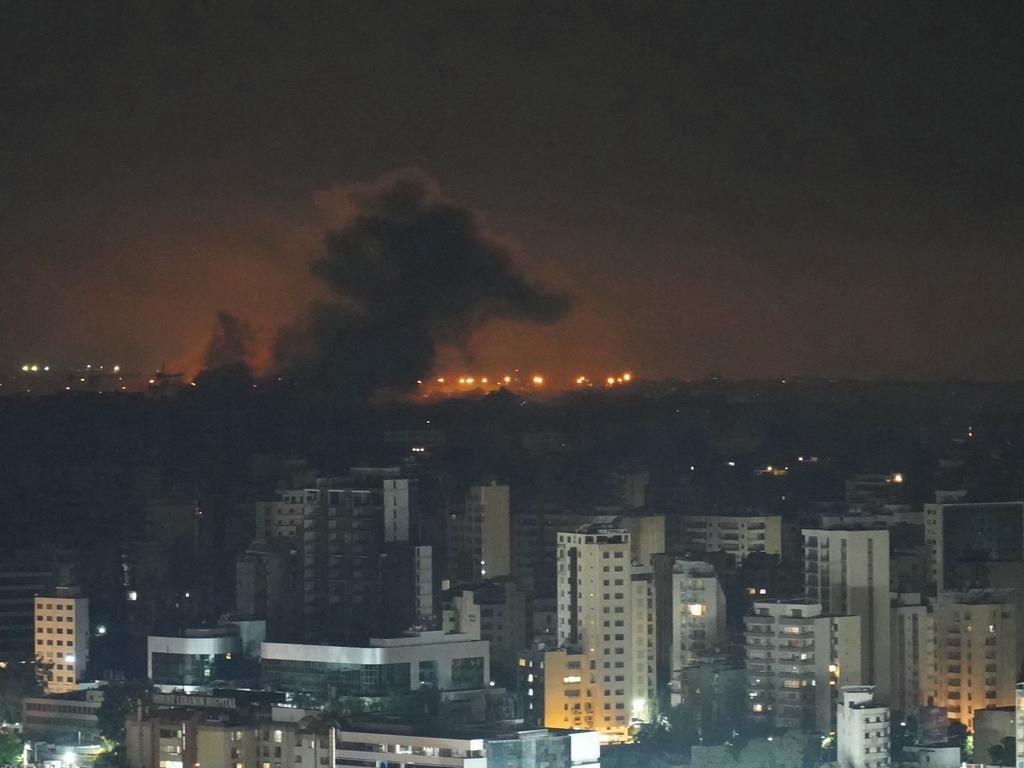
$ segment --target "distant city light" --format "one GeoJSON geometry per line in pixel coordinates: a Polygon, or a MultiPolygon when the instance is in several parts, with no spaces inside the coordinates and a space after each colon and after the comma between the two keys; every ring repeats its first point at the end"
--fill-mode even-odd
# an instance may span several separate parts
{"type": "Polygon", "coordinates": [[[531,378],[534,385],[542,385],[544,382],[544,378],[539,375],[535,375],[531,378]]]}
{"type": "Polygon", "coordinates": [[[98,625],[97,628],[97,634],[101,636],[106,634],[107,630],[106,626],[104,625],[98,625]]]}

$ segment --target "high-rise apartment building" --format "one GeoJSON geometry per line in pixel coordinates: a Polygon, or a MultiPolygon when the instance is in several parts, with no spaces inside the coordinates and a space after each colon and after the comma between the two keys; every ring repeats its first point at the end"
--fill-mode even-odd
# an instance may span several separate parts
{"type": "Polygon", "coordinates": [[[725,552],[733,556],[738,564],[750,554],[759,552],[780,555],[782,551],[782,520],[780,516],[764,515],[688,515],[680,519],[682,544],[687,548],[707,552],[725,552]]]}
{"type": "Polygon", "coordinates": [[[929,699],[934,697],[936,683],[935,676],[936,658],[935,625],[934,615],[928,606],[921,603],[920,594],[899,595],[891,609],[892,652],[890,702],[892,710],[906,714],[915,713],[919,707],[928,705],[929,699]]]}
{"type": "Polygon", "coordinates": [[[824,734],[830,730],[835,707],[834,694],[836,686],[861,684],[861,632],[859,616],[824,616],[821,604],[809,599],[754,602],[753,613],[745,617],[746,663],[748,678],[749,717],[776,727],[824,734]]]}
{"type": "Polygon", "coordinates": [[[279,491],[275,500],[256,503],[257,541],[237,559],[236,577],[241,611],[268,619],[270,636],[276,639],[355,643],[365,641],[371,634],[390,634],[414,625],[431,625],[434,621],[435,572],[430,527],[420,506],[419,481],[403,477],[399,467],[354,468],[345,477],[319,478],[311,489],[279,491]],[[299,605],[298,620],[288,620],[287,604],[299,605]],[[298,571],[293,583],[288,557],[292,552],[298,571]]]}
{"type": "Polygon", "coordinates": [[[879,701],[888,701],[890,685],[890,658],[889,535],[888,529],[866,529],[846,527],[839,529],[807,529],[803,530],[805,559],[805,594],[810,599],[821,603],[823,612],[835,615],[855,615],[860,617],[863,638],[862,681],[874,685],[879,701]]]}
{"type": "Polygon", "coordinates": [[[1018,667],[1016,605],[1009,601],[1011,596],[997,591],[980,591],[968,593],[941,593],[935,604],[936,664],[936,686],[935,705],[946,709],[948,717],[973,729],[974,713],[982,709],[1014,705],[1018,667]]]}
{"type": "Polygon", "coordinates": [[[1001,502],[997,503],[946,503],[928,504],[924,505],[925,547],[930,579],[939,592],[963,590],[996,585],[1003,579],[992,577],[992,569],[1024,569],[1024,502],[1001,502]]]}
{"type": "Polygon", "coordinates": [[[450,577],[453,583],[463,583],[511,575],[510,486],[493,483],[486,485],[471,486],[466,496],[464,508],[457,514],[450,516],[448,522],[448,544],[450,577]]]}
{"type": "Polygon", "coordinates": [[[304,515],[305,491],[300,490],[278,490],[273,500],[261,500],[255,502],[255,537],[259,540],[271,541],[280,538],[294,541],[301,537],[304,515]]]}
{"type": "Polygon", "coordinates": [[[31,660],[35,649],[34,638],[35,595],[51,592],[60,581],[58,570],[51,558],[42,553],[25,553],[0,560],[0,662],[13,662],[31,660]]]}
{"type": "Polygon", "coordinates": [[[873,686],[844,686],[840,691],[836,722],[838,768],[888,768],[890,763],[890,709],[875,702],[873,686]]]}
{"type": "Polygon", "coordinates": [[[641,566],[633,565],[631,575],[632,602],[631,609],[632,619],[633,669],[632,673],[633,687],[631,706],[633,718],[648,722],[653,714],[652,708],[656,698],[657,643],[656,620],[656,585],[653,568],[648,565],[641,566]]]}
{"type": "Polygon", "coordinates": [[[698,657],[705,656],[717,646],[726,641],[726,601],[723,589],[713,566],[707,562],[675,559],[666,586],[659,582],[659,591],[664,588],[670,589],[671,599],[670,603],[671,641],[669,662],[672,670],[672,680],[677,680],[679,670],[695,662],[698,657]]]}
{"type": "Polygon", "coordinates": [[[79,595],[78,589],[57,587],[52,594],[35,597],[35,657],[48,667],[46,693],[62,693],[77,690],[78,683],[88,665],[89,653],[89,600],[79,595]]]}
{"type": "MultiPolygon", "coordinates": [[[[634,605],[650,602],[653,617],[653,601],[643,578],[638,585],[633,584],[629,534],[615,525],[615,517],[597,518],[573,532],[561,532],[558,537],[558,640],[561,650],[557,659],[550,653],[545,660],[545,723],[550,727],[573,727],[577,712],[584,727],[593,728],[613,740],[625,739],[634,716],[640,717],[647,712],[647,702],[638,698],[634,683],[634,672],[640,662],[634,655],[634,605]]],[[[640,650],[646,663],[649,650],[645,642],[654,634],[645,627],[640,650]]]]}

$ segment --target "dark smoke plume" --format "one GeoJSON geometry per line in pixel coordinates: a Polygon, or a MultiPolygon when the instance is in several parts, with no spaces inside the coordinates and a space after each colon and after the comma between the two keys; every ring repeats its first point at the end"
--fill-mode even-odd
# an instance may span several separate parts
{"type": "Polygon", "coordinates": [[[206,347],[203,363],[204,369],[215,369],[242,364],[247,365],[251,357],[256,339],[255,331],[248,322],[225,311],[221,311],[217,313],[218,328],[206,347]]]}
{"type": "Polygon", "coordinates": [[[406,391],[433,371],[438,344],[467,348],[472,333],[491,321],[504,318],[549,325],[563,317],[571,306],[568,295],[549,292],[526,279],[515,267],[506,248],[490,237],[473,211],[445,201],[429,178],[408,171],[342,190],[347,223],[326,235],[324,252],[311,268],[333,294],[332,299],[312,305],[305,319],[281,330],[274,344],[275,365],[282,374],[344,396],[363,398],[381,390],[406,391]]]}

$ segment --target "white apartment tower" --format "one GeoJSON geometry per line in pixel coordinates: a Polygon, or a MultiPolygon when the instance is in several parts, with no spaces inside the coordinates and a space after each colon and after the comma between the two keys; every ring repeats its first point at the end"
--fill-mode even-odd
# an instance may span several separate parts
{"type": "Polygon", "coordinates": [[[745,634],[749,716],[755,721],[765,722],[774,727],[824,734],[830,731],[835,703],[833,694],[836,686],[861,683],[860,620],[858,616],[823,616],[821,605],[810,599],[781,600],[754,602],[753,613],[745,618],[745,634]]]}
{"type": "Polygon", "coordinates": [[[943,592],[936,601],[935,621],[937,668],[935,705],[946,709],[948,716],[972,729],[975,711],[982,709],[1014,705],[1017,674],[1017,640],[1016,607],[1009,597],[993,591],[962,594],[943,592]]]}
{"type": "Polygon", "coordinates": [[[807,529],[803,530],[805,561],[805,593],[808,598],[820,603],[824,613],[836,615],[855,615],[860,617],[863,636],[862,681],[875,685],[875,696],[882,702],[889,701],[891,655],[889,553],[889,533],[887,529],[866,529],[847,527],[836,529],[807,529]]]}
{"type": "Polygon", "coordinates": [[[49,667],[46,693],[63,693],[77,690],[77,684],[88,665],[89,651],[89,599],[80,596],[77,589],[58,587],[51,596],[35,596],[35,658],[49,667]]]}
{"type": "Polygon", "coordinates": [[[713,565],[700,561],[676,560],[673,564],[671,580],[672,598],[672,636],[671,665],[673,681],[678,678],[679,671],[726,640],[726,606],[724,592],[713,565]]]}
{"type": "Polygon", "coordinates": [[[839,768],[888,768],[890,761],[890,708],[874,703],[874,686],[846,686],[841,689],[837,709],[837,755],[839,768]]]}
{"type": "MultiPolygon", "coordinates": [[[[579,674],[563,674],[565,680],[555,679],[556,665],[546,660],[545,691],[545,724],[549,727],[565,727],[565,712],[581,711],[591,717],[583,720],[584,726],[600,732],[609,740],[625,740],[635,711],[638,717],[647,711],[646,701],[635,702],[634,673],[635,669],[633,608],[635,603],[648,600],[648,587],[633,584],[630,556],[630,535],[614,525],[615,517],[597,518],[575,531],[558,533],[557,568],[558,644],[570,654],[567,662],[579,666],[579,674]]],[[[638,640],[643,644],[654,632],[645,632],[638,640]]],[[[652,599],[650,615],[654,615],[652,599]]]]}

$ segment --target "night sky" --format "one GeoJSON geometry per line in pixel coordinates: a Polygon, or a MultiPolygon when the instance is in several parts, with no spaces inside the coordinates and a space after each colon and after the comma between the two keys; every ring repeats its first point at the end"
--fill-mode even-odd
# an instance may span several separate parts
{"type": "Polygon", "coordinates": [[[465,349],[444,354],[441,369],[493,370],[516,365],[564,377],[632,369],[645,376],[1018,377],[1024,369],[1024,3],[837,3],[449,2],[297,3],[11,2],[0,9],[0,363],[105,361],[135,368],[199,365],[221,309],[246,320],[261,338],[297,319],[324,289],[310,270],[352,184],[415,168],[447,201],[474,210],[490,241],[500,242],[538,289],[572,295],[572,310],[558,323],[497,320],[474,334],[465,349]]]}

